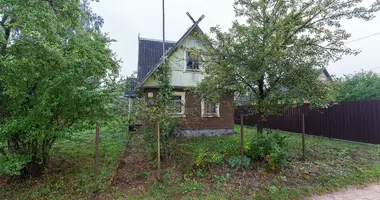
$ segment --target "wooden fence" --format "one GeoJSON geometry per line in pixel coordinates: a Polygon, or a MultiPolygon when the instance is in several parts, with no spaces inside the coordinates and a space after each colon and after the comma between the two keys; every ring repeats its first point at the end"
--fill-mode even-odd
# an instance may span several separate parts
{"type": "MultiPolygon", "coordinates": [[[[287,109],[283,111],[281,115],[268,117],[264,127],[267,128],[292,132],[301,133],[302,131],[302,114],[305,114],[305,120],[306,134],[326,137],[375,144],[380,144],[380,100],[367,100],[363,101],[340,102],[325,109],[309,109],[309,105],[304,105],[300,107],[287,109]]],[[[238,107],[235,112],[235,124],[240,124],[240,113],[243,112],[244,116],[244,125],[255,126],[258,121],[258,116],[254,114],[249,114],[253,107],[238,107]]]]}

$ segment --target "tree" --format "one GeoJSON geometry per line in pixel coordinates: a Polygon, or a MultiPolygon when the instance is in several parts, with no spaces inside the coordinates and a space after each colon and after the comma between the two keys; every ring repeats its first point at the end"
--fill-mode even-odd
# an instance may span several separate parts
{"type": "Polygon", "coordinates": [[[347,101],[370,100],[380,100],[380,75],[371,71],[368,72],[363,71],[350,75],[345,75],[343,79],[338,80],[338,86],[336,92],[336,97],[338,101],[347,101]]]}
{"type": "Polygon", "coordinates": [[[276,114],[284,107],[292,104],[296,101],[302,103],[305,99],[315,106],[325,106],[330,97],[328,92],[331,88],[328,83],[318,79],[320,68],[324,67],[330,62],[339,60],[344,55],[356,55],[358,51],[346,47],[343,42],[351,36],[340,26],[340,20],[356,18],[364,20],[371,20],[379,9],[378,1],[368,8],[360,6],[361,0],[302,0],[297,1],[277,0],[235,0],[234,6],[236,15],[246,21],[238,20],[234,21],[228,32],[223,32],[218,26],[211,29],[212,35],[205,40],[214,48],[205,57],[205,72],[209,75],[199,84],[198,91],[206,98],[220,99],[225,94],[234,92],[240,95],[250,94],[254,96],[255,111],[261,116],[257,131],[262,132],[263,124],[268,114],[276,114]]]}
{"type": "Polygon", "coordinates": [[[112,85],[117,78],[118,66],[115,56],[109,48],[110,39],[96,29],[102,18],[94,18],[95,14],[89,11],[88,4],[75,0],[60,0],[56,1],[46,0],[2,0],[0,4],[0,45],[1,49],[0,80],[0,149],[0,164],[2,168],[0,173],[11,174],[21,174],[26,176],[40,173],[45,165],[49,150],[56,140],[89,122],[93,122],[108,114],[107,103],[115,96],[112,85]]]}

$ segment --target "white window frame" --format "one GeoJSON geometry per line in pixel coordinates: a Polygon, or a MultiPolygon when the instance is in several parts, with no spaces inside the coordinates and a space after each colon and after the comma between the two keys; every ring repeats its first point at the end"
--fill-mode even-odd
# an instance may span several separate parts
{"type": "Polygon", "coordinates": [[[172,113],[173,115],[180,116],[184,117],[185,115],[185,102],[186,104],[185,98],[185,94],[187,93],[183,92],[173,92],[172,96],[181,96],[182,105],[181,108],[181,113],[172,113]]]}
{"type": "Polygon", "coordinates": [[[203,112],[205,111],[204,107],[205,109],[205,102],[206,101],[202,100],[201,105],[201,116],[204,117],[220,117],[220,104],[218,103],[216,103],[216,114],[208,113],[203,112]]]}
{"type": "Polygon", "coordinates": [[[191,72],[197,72],[201,71],[201,65],[200,67],[201,63],[199,59],[198,63],[198,69],[187,69],[187,54],[188,52],[192,53],[191,52],[190,50],[186,50],[185,48],[184,53],[184,71],[191,72]]]}

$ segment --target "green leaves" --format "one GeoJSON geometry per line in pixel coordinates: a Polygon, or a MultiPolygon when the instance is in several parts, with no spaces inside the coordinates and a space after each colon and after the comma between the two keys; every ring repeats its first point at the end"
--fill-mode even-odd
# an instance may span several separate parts
{"type": "Polygon", "coordinates": [[[265,119],[265,115],[277,113],[287,106],[292,106],[294,101],[302,103],[307,99],[313,106],[324,107],[332,100],[331,92],[333,86],[328,82],[320,80],[321,69],[331,62],[341,59],[343,55],[356,55],[359,51],[345,47],[344,42],[351,36],[340,25],[340,20],[355,18],[366,20],[370,20],[379,9],[380,2],[376,2],[367,8],[360,5],[361,1],[351,0],[342,0],[332,1],[328,0],[316,1],[311,0],[303,1],[259,0],[236,0],[234,6],[238,20],[234,22],[228,32],[223,32],[218,26],[211,29],[212,35],[205,39],[214,47],[208,54],[205,66],[205,72],[209,75],[199,84],[198,92],[207,98],[219,98],[234,91],[238,100],[245,98],[249,100],[248,105],[255,103],[258,111],[265,119]]]}
{"type": "Polygon", "coordinates": [[[350,75],[345,75],[344,79],[338,80],[337,84],[336,97],[338,101],[344,101],[367,100],[376,100],[380,99],[380,78],[379,74],[370,71],[370,72],[363,71],[350,75]]]}
{"type": "Polygon", "coordinates": [[[30,157],[22,155],[10,155],[6,157],[7,156],[0,155],[0,175],[20,175],[20,171],[25,165],[27,163],[31,161],[30,157]]]}
{"type": "Polygon", "coordinates": [[[0,69],[0,104],[1,108],[0,117],[0,143],[10,141],[8,148],[9,154],[22,155],[27,155],[32,158],[31,163],[40,160],[45,161],[49,150],[56,139],[70,132],[84,124],[90,123],[109,118],[111,113],[109,103],[120,96],[116,87],[119,67],[115,57],[109,47],[109,38],[95,29],[93,20],[89,20],[87,15],[91,14],[91,18],[95,16],[89,9],[78,0],[38,1],[4,0],[0,9],[1,32],[2,50],[0,69]],[[6,38],[7,31],[12,34],[6,38]]]}

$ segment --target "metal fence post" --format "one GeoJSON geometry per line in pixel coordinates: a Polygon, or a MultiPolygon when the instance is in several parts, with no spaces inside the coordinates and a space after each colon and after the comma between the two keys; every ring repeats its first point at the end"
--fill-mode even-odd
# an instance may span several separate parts
{"type": "Polygon", "coordinates": [[[302,116],[302,159],[305,160],[305,117],[303,113],[302,116]]]}

